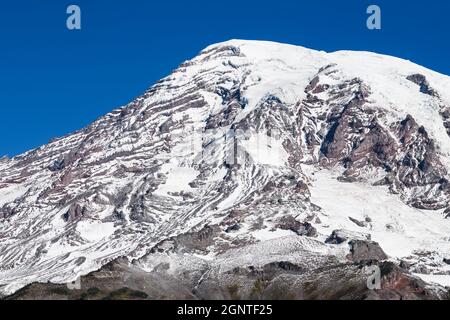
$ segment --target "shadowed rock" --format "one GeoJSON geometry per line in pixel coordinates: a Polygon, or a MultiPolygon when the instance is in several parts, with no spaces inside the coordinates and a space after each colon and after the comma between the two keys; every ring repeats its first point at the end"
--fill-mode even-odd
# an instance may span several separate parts
{"type": "Polygon", "coordinates": [[[373,260],[377,261],[381,261],[387,259],[388,257],[381,248],[377,242],[358,240],[353,240],[349,242],[350,248],[350,253],[348,256],[349,259],[355,262],[369,261],[373,260]]]}

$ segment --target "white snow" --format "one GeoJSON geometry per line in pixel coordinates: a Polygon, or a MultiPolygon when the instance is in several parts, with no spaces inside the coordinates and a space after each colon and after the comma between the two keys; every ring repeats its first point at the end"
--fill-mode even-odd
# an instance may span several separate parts
{"type": "Polygon", "coordinates": [[[268,228],[264,229],[262,229],[252,232],[252,236],[256,239],[260,241],[266,241],[274,239],[293,235],[293,231],[278,229],[272,230],[268,228]]]}
{"type": "Polygon", "coordinates": [[[450,287],[450,275],[436,275],[418,274],[413,274],[428,283],[434,283],[442,286],[449,287],[450,287]]]}
{"type": "Polygon", "coordinates": [[[249,153],[253,160],[261,164],[269,165],[274,166],[284,166],[287,161],[289,156],[282,144],[282,140],[274,137],[270,137],[263,132],[259,132],[251,135],[249,139],[243,140],[245,139],[240,140],[241,145],[244,147],[245,151],[249,153]]]}
{"type": "Polygon", "coordinates": [[[437,212],[421,210],[410,207],[403,203],[396,195],[390,194],[386,187],[374,187],[364,183],[343,183],[335,179],[337,175],[327,171],[319,171],[312,174],[311,201],[323,209],[324,215],[320,217],[322,224],[316,226],[322,234],[329,235],[334,229],[340,229],[371,234],[373,240],[379,243],[384,251],[390,256],[399,258],[408,256],[417,251],[423,250],[436,252],[442,256],[450,255],[450,244],[449,240],[450,230],[450,221],[437,212]],[[372,220],[367,227],[360,227],[350,221],[349,216],[363,222],[367,216],[372,220]]]}
{"type": "Polygon", "coordinates": [[[167,196],[169,192],[174,193],[184,191],[192,191],[192,188],[188,185],[198,176],[199,172],[193,168],[189,167],[181,167],[169,165],[165,174],[167,175],[167,179],[165,183],[160,185],[154,194],[158,195],[167,196]]]}
{"type": "Polygon", "coordinates": [[[77,230],[82,238],[92,242],[101,240],[111,236],[115,230],[114,223],[110,222],[106,223],[103,223],[99,221],[89,220],[82,220],[77,225],[77,230]]]}
{"type": "Polygon", "coordinates": [[[13,184],[5,188],[0,189],[0,207],[4,205],[5,204],[12,202],[18,198],[22,196],[28,191],[29,187],[26,186],[22,184],[13,184]]]}

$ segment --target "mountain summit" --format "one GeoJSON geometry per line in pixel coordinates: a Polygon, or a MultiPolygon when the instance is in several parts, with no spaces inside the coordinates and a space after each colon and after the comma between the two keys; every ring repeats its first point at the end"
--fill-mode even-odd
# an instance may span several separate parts
{"type": "MultiPolygon", "coordinates": [[[[98,295],[114,293],[116,289],[125,287],[139,296],[153,298],[266,298],[310,299],[319,298],[443,298],[446,293],[442,286],[450,285],[450,189],[448,171],[450,167],[450,78],[402,59],[368,52],[339,51],[331,53],[271,42],[233,40],[208,47],[129,104],[102,117],[84,129],[11,159],[0,158],[0,293],[21,298],[58,292],[51,287],[73,281],[81,275],[81,289],[100,288],[98,295]],[[381,271],[381,288],[371,291],[366,284],[374,266],[381,271]]],[[[68,291],[71,297],[80,291],[68,291]]]]}

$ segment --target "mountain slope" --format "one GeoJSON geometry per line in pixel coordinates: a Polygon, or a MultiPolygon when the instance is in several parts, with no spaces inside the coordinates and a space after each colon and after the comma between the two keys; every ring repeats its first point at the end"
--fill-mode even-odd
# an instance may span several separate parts
{"type": "MultiPolygon", "coordinates": [[[[347,51],[328,53],[277,43],[233,40],[208,47],[128,105],[104,116],[86,128],[17,157],[0,160],[0,281],[3,294],[9,294],[32,282],[65,283],[96,270],[121,257],[149,273],[164,266],[166,274],[192,273],[191,282],[206,270],[218,270],[219,274],[241,267],[256,267],[282,261],[297,264],[306,258],[321,257],[302,268],[306,270],[331,259],[337,263],[349,263],[349,241],[378,242],[392,261],[402,265],[404,269],[442,284],[448,283],[450,267],[445,261],[450,258],[450,222],[444,218],[449,212],[448,170],[450,163],[450,78],[401,59],[371,53],[347,51]],[[238,250],[249,250],[247,254],[234,261],[231,257],[238,250]],[[254,246],[265,248],[253,253],[254,246]]],[[[365,257],[385,260],[385,256],[365,257]]]]}

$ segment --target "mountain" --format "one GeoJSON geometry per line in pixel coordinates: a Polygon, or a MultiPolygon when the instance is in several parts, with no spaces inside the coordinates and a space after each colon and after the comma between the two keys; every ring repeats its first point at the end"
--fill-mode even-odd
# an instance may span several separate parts
{"type": "Polygon", "coordinates": [[[17,298],[70,296],[124,298],[237,298],[347,299],[446,298],[450,279],[450,189],[448,171],[450,167],[450,78],[405,60],[368,52],[339,51],[331,53],[271,42],[233,40],[208,47],[129,104],[102,117],[86,128],[11,159],[0,158],[0,293],[17,298]],[[374,266],[381,272],[382,281],[380,290],[368,290],[367,281],[374,266]],[[80,277],[82,289],[66,291],[64,284],[80,277]]]}

